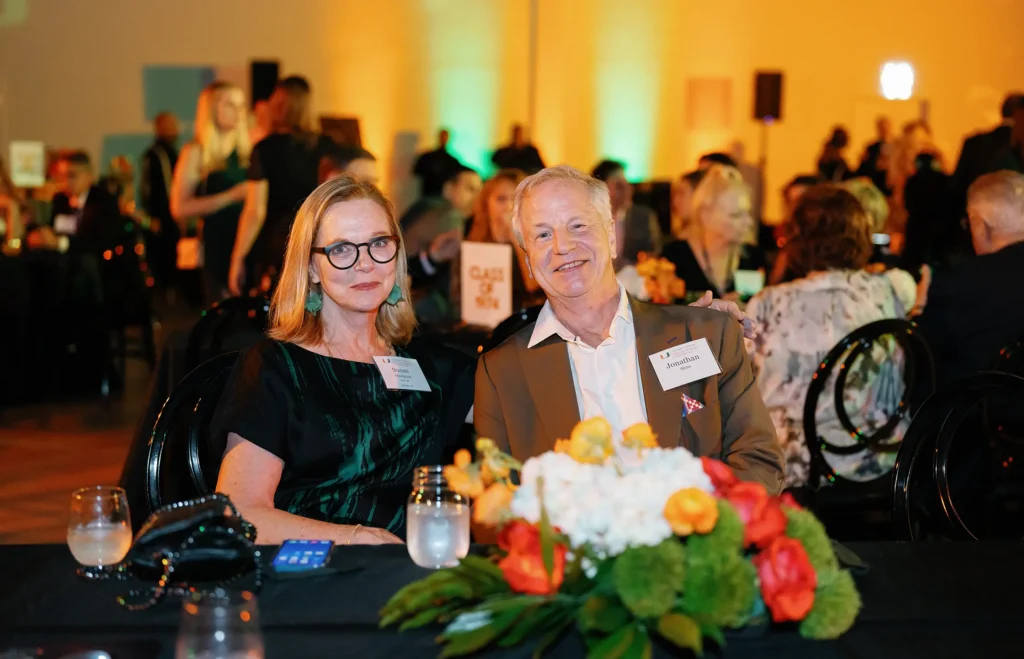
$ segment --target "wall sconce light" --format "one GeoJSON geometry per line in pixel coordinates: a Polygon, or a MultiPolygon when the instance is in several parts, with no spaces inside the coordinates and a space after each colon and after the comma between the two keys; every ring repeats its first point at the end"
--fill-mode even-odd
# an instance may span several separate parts
{"type": "Polygon", "coordinates": [[[893,61],[883,64],[880,76],[880,84],[883,97],[888,100],[909,100],[912,95],[915,77],[913,68],[908,62],[893,61]]]}

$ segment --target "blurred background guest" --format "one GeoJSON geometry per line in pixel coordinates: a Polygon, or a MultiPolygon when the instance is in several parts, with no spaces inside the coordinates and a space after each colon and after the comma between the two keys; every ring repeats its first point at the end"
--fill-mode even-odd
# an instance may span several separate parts
{"type": "Polygon", "coordinates": [[[183,148],[174,175],[170,201],[172,215],[184,232],[188,232],[190,221],[202,219],[201,235],[203,252],[202,272],[205,301],[208,306],[229,296],[229,272],[242,206],[247,194],[245,175],[252,152],[246,115],[244,92],[232,83],[218,81],[207,86],[199,96],[196,113],[194,140],[183,148]]]}
{"type": "Polygon", "coordinates": [[[635,265],[641,252],[654,257],[661,253],[662,245],[661,231],[655,212],[648,207],[633,203],[633,185],[626,179],[624,162],[612,160],[603,160],[594,167],[591,176],[607,184],[615,225],[617,254],[612,265],[617,272],[627,265],[635,265]]]}
{"type": "Polygon", "coordinates": [[[849,143],[849,136],[847,130],[841,126],[836,126],[823,147],[823,151],[817,163],[817,169],[819,176],[828,181],[837,182],[843,181],[851,176],[851,170],[845,158],[844,152],[849,143]]]}
{"type": "MultiPolygon", "coordinates": [[[[747,343],[759,388],[771,415],[786,458],[786,486],[806,485],[809,456],[802,431],[804,403],[811,379],[825,355],[848,333],[875,320],[906,317],[914,305],[917,286],[907,272],[891,269],[876,275],[863,270],[872,253],[872,220],[855,197],[842,187],[824,184],[808,189],[798,204],[788,228],[784,252],[797,279],[785,284],[768,287],[748,301],[746,312],[760,327],[759,335],[747,343]]],[[[846,409],[857,410],[867,417],[862,427],[872,427],[888,417],[876,413],[894,410],[902,393],[899,369],[893,367],[891,354],[884,352],[860,359],[848,376],[846,409]],[[873,366],[884,361],[880,369],[873,366]]],[[[828,463],[846,478],[865,481],[887,472],[896,455],[867,452],[848,456],[827,455],[828,463]]],[[[816,418],[822,436],[839,445],[854,443],[838,422],[832,396],[822,396],[816,418]]]]}
{"type": "Polygon", "coordinates": [[[702,155],[698,161],[698,169],[702,171],[706,171],[716,164],[730,167],[737,168],[737,163],[735,159],[728,154],[721,152],[711,152],[702,155]]]}
{"type": "Polygon", "coordinates": [[[543,160],[536,146],[531,143],[526,136],[524,127],[520,124],[514,124],[511,128],[511,142],[497,149],[492,156],[492,163],[500,169],[517,169],[524,172],[528,175],[535,173],[545,167],[543,160]]]}
{"type": "Polygon", "coordinates": [[[437,142],[437,147],[433,150],[422,153],[417,157],[413,169],[413,174],[420,180],[420,195],[426,197],[435,197],[441,194],[442,188],[450,173],[463,164],[447,150],[450,134],[447,128],[443,128],[438,131],[437,142]]]}
{"type": "Polygon", "coordinates": [[[56,165],[55,174],[61,191],[53,197],[51,216],[48,226],[33,225],[28,231],[27,242],[29,247],[55,248],[56,244],[49,238],[54,234],[67,236],[71,248],[77,251],[98,256],[115,242],[122,231],[121,213],[117,199],[102,186],[97,185],[90,158],[84,151],[73,151],[62,156],[56,165]]]}
{"type": "Polygon", "coordinates": [[[344,145],[332,145],[321,159],[318,170],[319,183],[348,174],[353,177],[376,186],[379,181],[378,166],[376,157],[368,151],[360,147],[344,145]]]}
{"type": "MultiPolygon", "coordinates": [[[[514,197],[517,186],[526,177],[523,172],[516,170],[501,170],[485,182],[476,202],[474,212],[466,239],[473,242],[495,243],[510,245],[513,251],[512,266],[512,305],[513,311],[543,303],[544,295],[535,279],[531,275],[525,259],[525,252],[515,240],[511,224],[514,197]]],[[[459,309],[461,297],[460,264],[457,256],[452,263],[451,298],[454,309],[459,309]]]]}
{"type": "Polygon", "coordinates": [[[887,197],[890,193],[887,179],[890,145],[892,138],[892,127],[889,118],[885,116],[879,116],[876,121],[876,139],[866,146],[859,166],[855,176],[868,178],[887,197]]]}
{"type": "Polygon", "coordinates": [[[774,228],[773,235],[775,244],[780,250],[776,256],[767,279],[769,285],[777,284],[792,280],[794,276],[787,266],[784,248],[785,240],[786,226],[791,219],[796,206],[807,189],[824,182],[818,174],[801,174],[792,178],[784,187],[782,191],[782,202],[783,216],[778,225],[774,228]]]}
{"type": "Polygon", "coordinates": [[[318,169],[322,156],[329,151],[332,140],[313,131],[310,106],[311,87],[305,77],[289,76],[279,81],[268,102],[274,132],[254,146],[247,174],[247,193],[232,254],[229,275],[229,288],[234,295],[253,287],[263,290],[271,290],[281,270],[285,245],[295,211],[306,197],[318,184],[318,169]]]}
{"type": "Polygon", "coordinates": [[[19,246],[24,234],[24,223],[29,220],[28,211],[23,194],[13,183],[3,158],[0,156],[0,247],[9,246],[19,246]]]}
{"type": "Polygon", "coordinates": [[[890,253],[889,237],[886,233],[889,212],[888,201],[884,195],[868,177],[856,177],[846,181],[841,185],[856,198],[868,216],[873,245],[873,250],[870,263],[881,264],[886,266],[895,264],[895,257],[890,253]]]}
{"type": "Polygon", "coordinates": [[[908,213],[906,205],[906,184],[917,171],[922,162],[918,157],[922,154],[930,154],[933,158],[927,162],[929,167],[935,167],[939,170],[943,170],[941,155],[934,143],[930,126],[924,120],[916,120],[905,124],[899,137],[893,141],[888,174],[888,182],[891,193],[889,230],[891,234],[904,234],[908,213]]]}
{"type": "Polygon", "coordinates": [[[272,299],[270,337],[240,356],[220,404],[215,426],[229,437],[216,489],[229,495],[243,516],[258,526],[261,541],[275,544],[289,538],[329,539],[339,543],[374,544],[401,542],[405,532],[406,499],[413,470],[423,464],[440,464],[447,444],[452,444],[472,404],[473,360],[435,345],[420,350],[410,343],[416,321],[410,303],[401,233],[390,203],[374,185],[346,176],[329,180],[314,191],[300,208],[289,238],[281,279],[272,299]],[[415,358],[431,386],[428,392],[387,389],[373,358],[389,356],[415,358]]]}
{"type": "Polygon", "coordinates": [[[666,247],[662,255],[676,266],[675,274],[685,282],[687,294],[711,290],[715,298],[729,297],[734,290],[734,276],[737,270],[764,270],[766,266],[763,251],[752,245],[754,226],[751,214],[749,192],[740,172],[735,168],[715,164],[708,170],[693,194],[691,228],[685,240],[679,240],[666,247]]]}
{"type": "Polygon", "coordinates": [[[1006,96],[1000,108],[1001,123],[990,130],[973,134],[964,139],[956,166],[950,182],[951,200],[956,212],[956,221],[962,218],[967,202],[967,192],[970,185],[982,175],[1001,169],[1001,161],[1011,147],[1017,112],[1024,110],[1024,92],[1013,92],[1006,96]]]}
{"type": "Polygon", "coordinates": [[[176,248],[180,233],[178,225],[173,220],[170,203],[172,180],[178,157],[179,123],[174,114],[165,111],[157,114],[154,120],[155,141],[141,156],[141,182],[140,197],[142,209],[154,223],[151,227],[155,240],[149,251],[149,259],[157,284],[162,287],[173,286],[176,278],[176,248]]]}
{"type": "Polygon", "coordinates": [[[968,222],[976,256],[955,267],[936,270],[925,299],[918,300],[924,311],[917,320],[932,348],[941,385],[965,375],[992,368],[1000,351],[1015,339],[1024,336],[1024,288],[1019,283],[1024,280],[1024,173],[1001,171],[983,175],[972,184],[968,194],[968,222]]]}
{"type": "Polygon", "coordinates": [[[678,180],[673,183],[671,191],[671,216],[670,227],[671,235],[665,246],[672,241],[685,239],[691,224],[692,201],[693,195],[704,174],[704,170],[699,169],[682,175],[678,180]]]}

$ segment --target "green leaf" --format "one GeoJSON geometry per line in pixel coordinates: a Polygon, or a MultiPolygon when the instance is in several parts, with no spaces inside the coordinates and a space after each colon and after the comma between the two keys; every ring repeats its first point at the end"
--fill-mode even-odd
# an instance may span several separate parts
{"type": "Polygon", "coordinates": [[[446,642],[441,655],[441,659],[469,654],[482,648],[492,641],[510,627],[522,613],[523,608],[516,608],[493,617],[489,623],[473,630],[462,632],[448,632],[447,630],[438,637],[438,642],[446,642]]]}
{"type": "Polygon", "coordinates": [[[570,627],[574,617],[570,615],[557,623],[541,638],[533,654],[533,659],[540,659],[551,645],[558,641],[568,628],[570,627]]]}
{"type": "Polygon", "coordinates": [[[460,560],[460,567],[465,571],[498,580],[504,581],[503,573],[496,563],[483,557],[470,554],[460,560]]]}
{"type": "Polygon", "coordinates": [[[701,627],[693,618],[677,613],[668,613],[660,617],[657,624],[657,633],[679,647],[693,650],[698,656],[703,654],[703,640],[701,627]]]}
{"type": "Polygon", "coordinates": [[[520,643],[530,636],[555,629],[576,618],[577,608],[575,604],[569,601],[561,600],[549,600],[535,605],[524,611],[518,620],[498,642],[499,647],[510,647],[520,643]]]}
{"type": "Polygon", "coordinates": [[[632,642],[626,652],[622,655],[623,659],[651,659],[652,653],[652,645],[648,634],[644,628],[638,626],[632,642]]]}
{"type": "Polygon", "coordinates": [[[637,631],[637,624],[631,624],[620,628],[619,629],[591,647],[587,655],[588,659],[621,659],[629,649],[632,644],[637,631]]]}
{"type": "Polygon", "coordinates": [[[411,629],[415,629],[435,621],[444,611],[444,607],[432,607],[422,611],[407,619],[399,626],[398,631],[402,632],[411,629]]]}
{"type": "Polygon", "coordinates": [[[587,599],[582,608],[578,619],[581,631],[585,633],[589,631],[596,631],[604,633],[608,633],[620,628],[630,622],[631,617],[629,612],[618,598],[614,598],[598,596],[592,596],[587,599]]]}
{"type": "Polygon", "coordinates": [[[715,642],[719,647],[723,647],[727,644],[723,630],[718,626],[711,624],[702,624],[700,626],[702,636],[709,638],[715,642]]]}
{"type": "Polygon", "coordinates": [[[552,575],[554,571],[554,532],[551,526],[550,521],[543,498],[543,477],[538,477],[537,482],[537,488],[540,510],[539,528],[542,560],[547,574],[549,585],[551,582],[552,575]]]}

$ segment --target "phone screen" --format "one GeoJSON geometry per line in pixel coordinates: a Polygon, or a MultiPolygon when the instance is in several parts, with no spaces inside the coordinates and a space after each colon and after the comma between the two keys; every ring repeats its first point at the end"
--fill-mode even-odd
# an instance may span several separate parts
{"type": "Polygon", "coordinates": [[[281,546],[273,561],[273,569],[280,571],[298,571],[316,569],[322,567],[326,564],[334,541],[324,540],[286,540],[281,546]]]}

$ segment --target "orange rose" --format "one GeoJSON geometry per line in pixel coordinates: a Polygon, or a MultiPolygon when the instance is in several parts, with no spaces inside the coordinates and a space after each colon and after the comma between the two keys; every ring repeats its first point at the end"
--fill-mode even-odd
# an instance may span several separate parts
{"type": "Polygon", "coordinates": [[[701,534],[709,533],[714,527],[718,518],[718,509],[716,500],[713,496],[699,489],[691,487],[679,490],[670,496],[664,507],[664,515],[674,533],[679,536],[687,536],[695,532],[701,534]]]}
{"type": "Polygon", "coordinates": [[[468,465],[472,463],[472,457],[470,453],[467,449],[460,449],[455,453],[453,462],[456,467],[463,468],[467,467],[468,465]]]}
{"type": "Polygon", "coordinates": [[[775,622],[802,621],[813,608],[816,586],[816,574],[802,545],[798,540],[778,536],[767,549],[754,557],[752,561],[758,572],[762,596],[775,622]]]}
{"type": "Polygon", "coordinates": [[[476,523],[492,526],[498,525],[511,516],[510,506],[514,492],[506,483],[496,482],[489,486],[473,503],[473,519],[476,523]]]}
{"type": "Polygon", "coordinates": [[[731,487],[738,482],[736,475],[729,466],[720,461],[705,457],[700,457],[704,472],[709,476],[716,491],[720,496],[724,496],[725,492],[731,487]]]}
{"type": "Polygon", "coordinates": [[[570,453],[570,440],[566,439],[556,439],[555,444],[553,450],[555,453],[568,454],[570,453]]]}
{"type": "Polygon", "coordinates": [[[555,544],[553,569],[550,575],[546,571],[541,553],[539,528],[522,520],[514,520],[503,527],[498,539],[498,546],[509,553],[498,564],[506,581],[514,592],[541,595],[556,593],[564,580],[565,558],[567,547],[563,544],[555,544]]]}
{"type": "Polygon", "coordinates": [[[484,484],[481,478],[479,469],[471,465],[465,468],[461,468],[453,465],[443,467],[443,475],[452,490],[461,495],[472,499],[480,496],[484,490],[484,484]]]}
{"type": "Polygon", "coordinates": [[[745,526],[744,541],[746,546],[754,545],[762,549],[768,547],[774,540],[785,532],[787,520],[777,499],[769,497],[763,485],[751,482],[738,482],[726,492],[725,497],[736,509],[745,526]]]}

